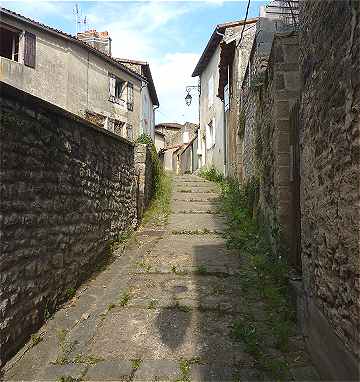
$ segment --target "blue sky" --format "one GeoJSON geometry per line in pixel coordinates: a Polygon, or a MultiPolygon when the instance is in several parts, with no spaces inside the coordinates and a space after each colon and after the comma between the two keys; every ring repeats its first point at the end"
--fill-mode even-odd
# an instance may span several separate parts
{"type": "MultiPolygon", "coordinates": [[[[112,38],[113,48],[113,56],[118,57],[140,59],[150,62],[151,67],[160,102],[160,108],[156,113],[157,122],[164,121],[184,122],[186,120],[196,122],[198,115],[196,102],[189,108],[184,104],[185,86],[196,84],[197,80],[190,76],[212,32],[217,24],[244,18],[246,9],[247,1],[231,1],[211,0],[207,1],[119,1],[111,2],[81,1],[77,2],[83,16],[87,17],[87,29],[107,30],[112,38]]],[[[73,12],[75,1],[60,2],[56,1],[0,1],[1,5],[47,25],[60,29],[71,34],[75,34],[76,30],[73,12]]],[[[252,0],[250,4],[249,18],[259,16],[259,7],[268,1],[256,1],[252,0]]]]}

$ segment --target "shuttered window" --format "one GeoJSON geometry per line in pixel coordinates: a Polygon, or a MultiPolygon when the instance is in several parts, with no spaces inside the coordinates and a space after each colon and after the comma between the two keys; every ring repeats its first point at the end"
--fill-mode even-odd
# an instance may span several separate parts
{"type": "Polygon", "coordinates": [[[36,35],[26,31],[24,35],[24,63],[25,65],[30,67],[35,68],[36,54],[36,35]]]}
{"type": "Polygon", "coordinates": [[[111,97],[115,97],[116,78],[112,76],[110,76],[109,79],[109,94],[111,97]]]}
{"type": "Polygon", "coordinates": [[[127,106],[128,110],[132,111],[134,107],[134,93],[133,84],[130,82],[128,82],[127,87],[127,106]]]}

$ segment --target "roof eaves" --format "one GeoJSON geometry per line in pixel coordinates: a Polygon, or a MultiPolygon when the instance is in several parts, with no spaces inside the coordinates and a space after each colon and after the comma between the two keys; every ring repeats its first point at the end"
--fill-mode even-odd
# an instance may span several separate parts
{"type": "Polygon", "coordinates": [[[211,58],[215,51],[217,46],[221,42],[222,38],[219,33],[223,34],[227,28],[255,23],[259,18],[253,18],[246,20],[241,20],[220,24],[217,25],[214,30],[201,56],[192,74],[192,77],[197,77],[202,73],[208,62],[207,57],[211,58]]]}
{"type": "Polygon", "coordinates": [[[146,79],[134,71],[133,71],[120,63],[110,56],[109,56],[97,49],[71,35],[59,30],[38,22],[15,12],[5,8],[0,7],[0,13],[6,14],[8,16],[13,17],[31,25],[42,30],[49,32],[67,40],[69,40],[81,46],[95,54],[101,57],[114,64],[124,71],[140,80],[146,79]]]}
{"type": "Polygon", "coordinates": [[[116,58],[116,61],[123,63],[138,65],[140,65],[143,69],[145,73],[145,77],[147,78],[149,86],[149,90],[153,105],[158,106],[159,106],[159,102],[154,82],[152,76],[149,63],[145,61],[136,60],[132,59],[116,58]]]}

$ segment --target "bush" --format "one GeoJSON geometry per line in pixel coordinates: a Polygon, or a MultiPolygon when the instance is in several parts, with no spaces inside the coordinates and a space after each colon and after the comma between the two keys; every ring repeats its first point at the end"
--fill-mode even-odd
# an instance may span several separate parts
{"type": "Polygon", "coordinates": [[[210,167],[210,168],[201,169],[199,173],[200,176],[210,181],[221,183],[224,179],[223,175],[214,167],[210,167]]]}
{"type": "Polygon", "coordinates": [[[138,143],[149,145],[151,152],[151,157],[153,164],[154,171],[153,198],[143,217],[143,224],[151,222],[157,225],[160,225],[164,223],[170,213],[171,186],[172,182],[171,178],[167,175],[162,167],[154,144],[150,136],[142,133],[136,141],[138,143]]]}
{"type": "Polygon", "coordinates": [[[149,147],[150,147],[151,157],[153,165],[154,173],[154,177],[153,190],[152,195],[156,197],[157,193],[158,193],[160,188],[161,178],[164,172],[162,167],[157,153],[156,148],[152,139],[149,135],[145,134],[141,134],[136,141],[136,143],[145,144],[149,147]]]}

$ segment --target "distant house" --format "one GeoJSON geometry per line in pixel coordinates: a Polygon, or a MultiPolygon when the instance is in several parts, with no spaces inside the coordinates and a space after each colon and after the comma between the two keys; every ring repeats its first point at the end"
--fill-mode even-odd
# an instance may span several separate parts
{"type": "Polygon", "coordinates": [[[169,146],[173,136],[179,133],[179,132],[183,127],[184,126],[178,123],[160,123],[155,126],[155,130],[164,134],[165,138],[165,145],[169,146]]]}
{"type": "MultiPolygon", "coordinates": [[[[222,44],[226,41],[232,40],[234,46],[239,40],[243,29],[249,34],[255,35],[254,26],[257,20],[258,19],[241,20],[217,25],[210,38],[192,74],[193,77],[200,76],[200,127],[198,137],[198,147],[197,151],[199,167],[207,166],[208,167],[214,166],[219,171],[224,174],[226,173],[227,147],[227,131],[228,121],[226,118],[225,110],[228,105],[228,99],[230,95],[231,85],[235,91],[238,85],[236,77],[233,84],[227,86],[226,96],[226,100],[219,98],[218,88],[219,82],[223,75],[219,70],[219,65],[223,59],[223,55],[228,53],[223,51],[222,44]]],[[[232,73],[225,72],[226,79],[232,78],[232,73]]]]}
{"type": "Polygon", "coordinates": [[[163,123],[157,124],[155,128],[157,132],[163,133],[165,137],[165,148],[169,146],[180,145],[189,143],[194,136],[198,128],[199,125],[188,122],[183,123],[185,124],[171,123],[163,123]]]}
{"type": "Polygon", "coordinates": [[[164,149],[165,147],[165,134],[159,131],[155,131],[155,145],[157,152],[164,149]]]}
{"type": "Polygon", "coordinates": [[[76,37],[42,24],[6,9],[1,8],[0,36],[1,40],[0,49],[0,72],[2,81],[54,104],[62,108],[87,119],[115,133],[132,140],[137,138],[141,132],[141,125],[144,113],[141,97],[143,87],[153,88],[153,84],[145,72],[138,72],[111,57],[111,39],[106,32],[88,31],[81,33],[76,37]]]}
{"type": "Polygon", "coordinates": [[[150,136],[155,141],[155,109],[159,107],[159,102],[156,90],[152,76],[149,63],[142,61],[132,60],[126,59],[116,58],[117,61],[146,78],[146,81],[143,81],[140,91],[140,134],[146,134],[150,136]]]}
{"type": "MultiPolygon", "coordinates": [[[[163,159],[164,168],[169,171],[180,173],[182,166],[179,155],[180,152],[191,143],[191,148],[194,147],[192,143],[197,135],[199,125],[188,122],[183,123],[185,124],[171,123],[165,123],[157,124],[155,128],[155,146],[165,145],[160,151],[163,159]]],[[[197,161],[194,160],[196,166],[187,164],[185,165],[187,169],[195,170],[197,168],[197,161]]],[[[192,155],[190,158],[186,157],[189,163],[192,162],[192,155]]]]}

